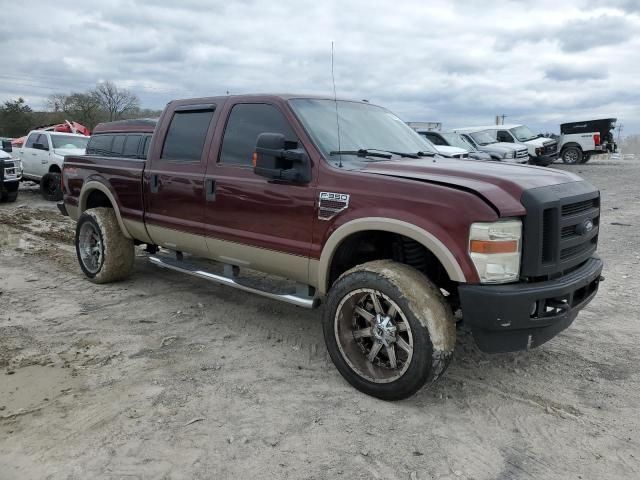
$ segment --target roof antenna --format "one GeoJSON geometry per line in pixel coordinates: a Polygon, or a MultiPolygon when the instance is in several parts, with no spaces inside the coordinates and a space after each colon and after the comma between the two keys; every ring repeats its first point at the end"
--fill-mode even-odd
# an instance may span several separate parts
{"type": "MultiPolygon", "coordinates": [[[[340,137],[340,130],[338,109],[336,89],[335,83],[334,68],[334,43],[332,40],[331,45],[331,70],[333,87],[334,99],[336,115],[337,135],[338,145],[338,151],[341,152],[340,137]]],[[[343,155],[339,154],[339,160],[338,167],[341,168],[343,167],[342,162],[342,156],[343,155]]]]}

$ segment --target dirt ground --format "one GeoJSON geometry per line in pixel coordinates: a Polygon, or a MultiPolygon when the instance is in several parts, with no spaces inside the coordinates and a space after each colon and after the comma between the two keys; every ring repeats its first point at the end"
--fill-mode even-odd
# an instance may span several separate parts
{"type": "Polygon", "coordinates": [[[23,187],[17,203],[0,205],[0,479],[192,479],[196,478],[421,479],[640,479],[640,188],[640,161],[593,160],[585,166],[555,167],[577,172],[602,189],[603,205],[599,252],[606,262],[605,280],[597,297],[567,331],[535,351],[492,355],[479,353],[468,333],[459,332],[453,365],[438,383],[405,401],[389,403],[362,395],[343,380],[328,359],[322,337],[319,311],[308,311],[153,267],[139,251],[134,275],[129,281],[103,286],[91,285],[80,272],[72,245],[74,224],[58,214],[54,204],[40,200],[35,187],[23,187]]]}

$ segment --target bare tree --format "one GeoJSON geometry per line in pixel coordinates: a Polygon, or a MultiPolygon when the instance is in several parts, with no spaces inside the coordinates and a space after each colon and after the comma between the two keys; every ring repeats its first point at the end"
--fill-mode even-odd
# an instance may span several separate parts
{"type": "Polygon", "coordinates": [[[50,111],[57,112],[69,113],[70,108],[70,104],[69,100],[71,96],[66,94],[60,93],[54,93],[49,96],[46,102],[47,106],[50,111]]]}
{"type": "Polygon", "coordinates": [[[91,129],[93,129],[103,116],[103,113],[101,105],[97,97],[90,93],[72,93],[69,97],[70,111],[73,112],[74,119],[83,124],[91,129]]]}
{"type": "Polygon", "coordinates": [[[107,111],[109,115],[109,122],[117,119],[127,112],[139,108],[139,98],[133,93],[126,89],[119,88],[113,83],[109,81],[99,83],[93,93],[103,109],[107,111]]]}

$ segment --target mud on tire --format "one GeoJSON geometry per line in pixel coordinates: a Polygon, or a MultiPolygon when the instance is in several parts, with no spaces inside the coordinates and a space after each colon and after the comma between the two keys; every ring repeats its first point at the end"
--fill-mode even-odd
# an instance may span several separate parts
{"type": "Polygon", "coordinates": [[[411,267],[389,260],[379,260],[360,265],[346,272],[338,279],[329,291],[323,314],[323,331],[328,351],[337,369],[350,384],[364,393],[386,400],[399,400],[411,396],[426,384],[435,381],[446,369],[450,362],[455,343],[455,323],[451,310],[440,291],[423,274],[411,267]]]}
{"type": "Polygon", "coordinates": [[[81,268],[90,281],[100,284],[124,279],[131,275],[134,265],[135,253],[133,240],[126,238],[122,232],[113,209],[101,207],[87,210],[81,215],[77,223],[75,241],[77,257],[81,268]]]}

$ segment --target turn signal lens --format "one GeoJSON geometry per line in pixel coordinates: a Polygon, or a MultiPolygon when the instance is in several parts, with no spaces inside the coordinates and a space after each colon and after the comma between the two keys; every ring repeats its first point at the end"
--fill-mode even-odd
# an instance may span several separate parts
{"type": "Polygon", "coordinates": [[[522,225],[520,219],[509,219],[490,223],[475,223],[471,225],[469,243],[469,254],[477,270],[481,283],[503,283],[517,281],[519,277],[520,268],[522,225]]]}
{"type": "Polygon", "coordinates": [[[257,159],[258,155],[257,152],[253,152],[252,159],[252,166],[255,168],[257,164],[257,159]]]}
{"type": "Polygon", "coordinates": [[[503,241],[471,240],[470,245],[470,252],[476,253],[487,254],[514,253],[518,253],[518,241],[515,240],[503,241]]]}

